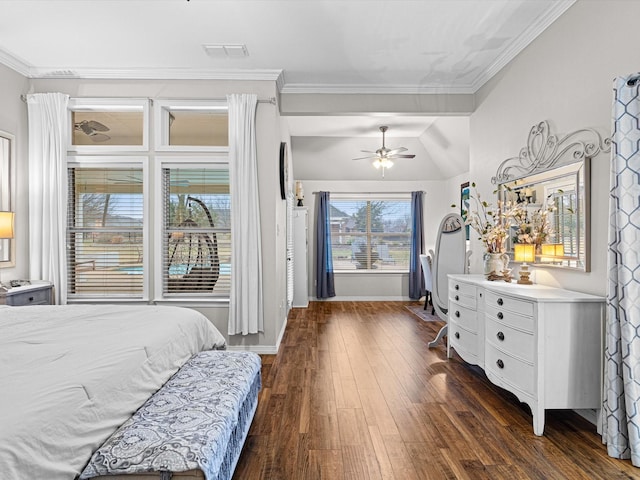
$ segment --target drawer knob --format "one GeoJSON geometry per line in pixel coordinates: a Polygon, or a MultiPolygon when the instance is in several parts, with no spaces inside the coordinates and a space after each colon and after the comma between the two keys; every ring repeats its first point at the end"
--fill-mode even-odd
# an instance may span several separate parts
{"type": "Polygon", "coordinates": [[[499,319],[503,319],[504,316],[502,312],[498,312],[497,314],[497,318],[499,319]]]}
{"type": "Polygon", "coordinates": [[[456,302],[457,301],[459,300],[459,296],[457,294],[455,297],[456,302]]]}
{"type": "Polygon", "coordinates": [[[497,334],[497,337],[500,341],[504,341],[504,333],[501,331],[500,330],[497,334]]]}
{"type": "Polygon", "coordinates": [[[503,305],[503,300],[502,298],[498,298],[497,300],[497,304],[501,306],[503,305]]]}
{"type": "Polygon", "coordinates": [[[503,369],[504,367],[504,362],[500,359],[499,358],[496,362],[496,365],[499,367],[497,368],[503,369]]]}
{"type": "Polygon", "coordinates": [[[460,313],[459,311],[455,311],[454,315],[458,318],[460,317],[460,313]]]}
{"type": "Polygon", "coordinates": [[[34,297],[29,297],[28,300],[30,302],[32,302],[34,299],[34,297]]]}
{"type": "Polygon", "coordinates": [[[457,283],[454,288],[456,289],[454,290],[459,290],[459,286],[457,283]]]}
{"type": "Polygon", "coordinates": [[[455,332],[455,333],[454,335],[457,340],[458,338],[459,340],[460,336],[459,332],[455,332]]]}

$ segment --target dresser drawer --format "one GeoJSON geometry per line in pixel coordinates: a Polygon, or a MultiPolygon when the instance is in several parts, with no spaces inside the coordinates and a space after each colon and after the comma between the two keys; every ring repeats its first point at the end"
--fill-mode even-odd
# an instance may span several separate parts
{"type": "Polygon", "coordinates": [[[499,350],[489,343],[485,347],[485,370],[502,381],[530,395],[534,395],[534,369],[533,365],[510,356],[499,350]]]}
{"type": "Polygon", "coordinates": [[[35,290],[29,290],[22,292],[16,292],[16,293],[7,295],[6,300],[7,305],[15,306],[38,305],[47,305],[51,304],[51,287],[46,287],[35,290]]]}
{"type": "Polygon", "coordinates": [[[450,345],[464,358],[465,358],[464,352],[468,352],[477,358],[478,350],[478,338],[477,334],[464,329],[452,321],[453,322],[449,322],[448,331],[450,345]]]}
{"type": "Polygon", "coordinates": [[[471,309],[476,309],[476,303],[477,287],[475,286],[453,280],[449,280],[448,285],[448,295],[450,300],[471,309]]]}
{"type": "Polygon", "coordinates": [[[449,307],[449,313],[450,321],[454,322],[466,329],[476,333],[478,332],[478,327],[477,312],[458,303],[451,301],[449,307]]]}
{"type": "Polygon", "coordinates": [[[510,327],[532,333],[535,327],[533,316],[523,315],[499,308],[487,305],[485,312],[485,322],[493,320],[510,327]]]}
{"type": "Polygon", "coordinates": [[[488,307],[493,306],[504,311],[516,312],[522,315],[532,316],[534,313],[534,306],[533,302],[518,299],[494,293],[490,291],[486,291],[485,296],[485,305],[488,307]]]}
{"type": "Polygon", "coordinates": [[[522,359],[533,364],[535,347],[533,334],[514,329],[508,326],[495,321],[490,318],[486,318],[485,327],[485,336],[488,343],[492,343],[501,350],[518,358],[522,359]]]}

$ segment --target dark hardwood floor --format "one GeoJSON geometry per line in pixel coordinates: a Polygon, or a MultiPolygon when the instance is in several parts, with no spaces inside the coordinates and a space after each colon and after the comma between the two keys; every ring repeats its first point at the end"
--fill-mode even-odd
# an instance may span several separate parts
{"type": "Polygon", "coordinates": [[[234,476],[234,480],[392,479],[401,480],[424,479],[639,479],[640,472],[628,462],[608,457],[594,426],[574,412],[556,410],[547,412],[544,437],[533,435],[530,410],[509,393],[491,384],[479,369],[468,366],[457,355],[447,361],[444,343],[434,350],[426,347],[444,323],[421,321],[406,309],[407,302],[312,302],[308,309],[292,309],[279,354],[263,356],[263,385],[256,414],[234,476]]]}

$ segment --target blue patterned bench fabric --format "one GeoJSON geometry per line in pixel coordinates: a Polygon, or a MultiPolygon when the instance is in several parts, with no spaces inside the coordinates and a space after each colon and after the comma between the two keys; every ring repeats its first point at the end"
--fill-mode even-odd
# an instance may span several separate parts
{"type": "Polygon", "coordinates": [[[195,469],[201,470],[207,480],[225,480],[231,478],[257,405],[257,396],[261,386],[261,360],[257,354],[246,352],[206,351],[194,356],[93,454],[79,479],[87,479],[102,475],[132,474],[146,472],[182,472],[195,469]]]}

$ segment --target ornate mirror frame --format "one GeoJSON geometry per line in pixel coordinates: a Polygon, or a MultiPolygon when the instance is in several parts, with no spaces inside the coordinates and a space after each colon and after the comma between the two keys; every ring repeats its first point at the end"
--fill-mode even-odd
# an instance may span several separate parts
{"type": "MultiPolygon", "coordinates": [[[[0,211],[13,211],[14,207],[14,194],[13,190],[15,174],[15,136],[7,132],[0,131],[0,211]]],[[[11,239],[0,239],[0,268],[7,268],[15,266],[15,238],[11,239]]]]}
{"type": "MultiPolygon", "coordinates": [[[[611,142],[609,138],[602,139],[599,133],[592,129],[579,129],[560,138],[551,132],[547,121],[542,121],[531,128],[526,146],[521,149],[518,157],[509,158],[501,163],[495,176],[491,180],[498,188],[498,197],[500,204],[506,206],[511,202],[523,203],[528,215],[537,212],[543,212],[552,207],[549,211],[552,241],[544,244],[547,248],[536,253],[535,265],[541,267],[551,267],[590,271],[590,160],[599,154],[610,150],[611,142]]],[[[508,252],[513,259],[513,239],[510,238],[507,246],[508,252]]]]}

